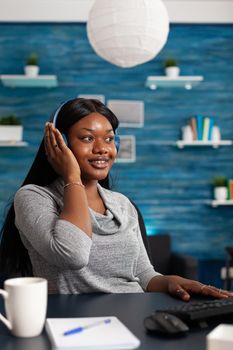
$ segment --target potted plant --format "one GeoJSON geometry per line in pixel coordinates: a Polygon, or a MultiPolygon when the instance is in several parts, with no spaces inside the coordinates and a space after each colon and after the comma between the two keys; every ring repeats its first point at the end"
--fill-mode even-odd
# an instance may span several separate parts
{"type": "Polygon", "coordinates": [[[33,53],[31,53],[26,62],[24,69],[25,74],[30,77],[36,77],[39,73],[38,57],[37,54],[33,53]]]}
{"type": "Polygon", "coordinates": [[[213,179],[214,193],[214,198],[219,201],[223,201],[227,200],[228,196],[228,181],[227,177],[223,176],[218,176],[213,179]]]}
{"type": "Polygon", "coordinates": [[[23,133],[23,127],[19,118],[18,118],[14,115],[10,115],[6,116],[0,117],[0,142],[11,141],[15,142],[22,141],[23,133]]]}
{"type": "Polygon", "coordinates": [[[165,73],[168,77],[173,78],[179,76],[180,70],[180,69],[177,64],[177,61],[173,58],[168,58],[170,59],[166,59],[164,63],[165,73]]]}

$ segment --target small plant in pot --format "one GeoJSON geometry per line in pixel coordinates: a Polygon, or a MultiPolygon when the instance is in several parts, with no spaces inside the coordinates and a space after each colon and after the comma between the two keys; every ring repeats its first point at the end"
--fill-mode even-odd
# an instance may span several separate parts
{"type": "Polygon", "coordinates": [[[23,133],[23,127],[19,118],[12,114],[13,115],[4,116],[0,117],[0,140],[1,142],[10,141],[22,141],[23,133]]]}
{"type": "Polygon", "coordinates": [[[24,69],[25,74],[30,77],[36,77],[39,73],[38,57],[37,54],[33,53],[31,53],[26,62],[24,69]]]}
{"type": "Polygon", "coordinates": [[[21,121],[20,120],[16,115],[12,114],[13,115],[4,116],[0,117],[0,125],[21,125],[21,121]]]}
{"type": "Polygon", "coordinates": [[[219,201],[226,201],[228,197],[228,181],[227,177],[223,176],[218,176],[213,179],[214,193],[214,198],[219,201]]]}
{"type": "Polygon", "coordinates": [[[178,66],[177,61],[173,58],[168,58],[170,59],[166,59],[164,63],[165,73],[168,77],[173,78],[179,76],[180,72],[180,68],[178,66]]]}

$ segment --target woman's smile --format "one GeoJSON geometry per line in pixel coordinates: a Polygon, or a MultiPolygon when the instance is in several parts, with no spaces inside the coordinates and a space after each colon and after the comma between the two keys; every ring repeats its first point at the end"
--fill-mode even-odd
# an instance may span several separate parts
{"type": "Polygon", "coordinates": [[[99,157],[89,160],[89,163],[95,168],[99,169],[103,169],[109,166],[109,157],[103,156],[105,157],[99,157]]]}

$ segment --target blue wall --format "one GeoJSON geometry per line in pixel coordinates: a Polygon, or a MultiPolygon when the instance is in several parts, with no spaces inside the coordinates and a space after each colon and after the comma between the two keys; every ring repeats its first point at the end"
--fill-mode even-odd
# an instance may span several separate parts
{"type": "Polygon", "coordinates": [[[145,104],[145,125],[143,129],[121,129],[120,134],[135,134],[137,142],[137,162],[132,164],[115,164],[113,174],[115,188],[132,198],[139,206],[144,216],[149,233],[168,232],[173,236],[173,248],[178,251],[192,254],[201,260],[220,260],[225,258],[224,248],[228,244],[233,244],[233,222],[232,207],[212,208],[205,203],[212,198],[211,180],[216,175],[225,175],[233,179],[232,163],[233,159],[232,147],[223,147],[216,150],[208,148],[188,148],[180,150],[171,145],[157,145],[158,141],[175,142],[179,137],[181,128],[193,114],[198,113],[214,117],[216,124],[220,126],[223,139],[233,139],[233,91],[232,87],[233,69],[233,26],[219,25],[172,25],[168,42],[160,55],[150,62],[131,69],[122,69],[114,66],[97,57],[88,43],[85,25],[81,24],[0,24],[0,74],[22,74],[26,57],[32,52],[37,52],[40,60],[41,74],[57,74],[60,87],[52,89],[33,88],[15,89],[0,87],[0,115],[15,113],[21,118],[25,128],[24,139],[30,143],[28,148],[0,148],[0,223],[3,222],[4,209],[9,199],[24,179],[43,134],[44,124],[61,101],[82,94],[104,94],[107,99],[122,99],[143,100],[145,104]],[[143,86],[148,75],[163,75],[162,61],[169,56],[177,57],[181,68],[181,75],[203,75],[205,81],[191,91],[183,89],[159,89],[153,92],[143,86]]]}

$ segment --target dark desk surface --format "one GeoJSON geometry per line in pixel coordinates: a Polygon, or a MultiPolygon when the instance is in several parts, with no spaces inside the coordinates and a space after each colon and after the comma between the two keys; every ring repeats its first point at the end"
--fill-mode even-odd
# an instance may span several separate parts
{"type": "MultiPolygon", "coordinates": [[[[141,341],[141,346],[137,349],[144,350],[150,350],[154,349],[163,350],[206,350],[206,336],[211,330],[211,328],[203,330],[194,330],[184,337],[176,339],[166,339],[147,335],[143,326],[143,319],[157,308],[183,303],[167,295],[159,293],[141,293],[139,294],[103,294],[81,295],[50,295],[48,301],[48,306],[47,317],[53,318],[66,317],[80,317],[103,316],[117,316],[141,341]]],[[[0,350],[50,350],[51,348],[49,341],[45,332],[41,335],[37,337],[26,339],[17,338],[11,335],[4,325],[0,321],[0,350]]],[[[3,312],[3,301],[0,299],[0,312],[3,312]]]]}

